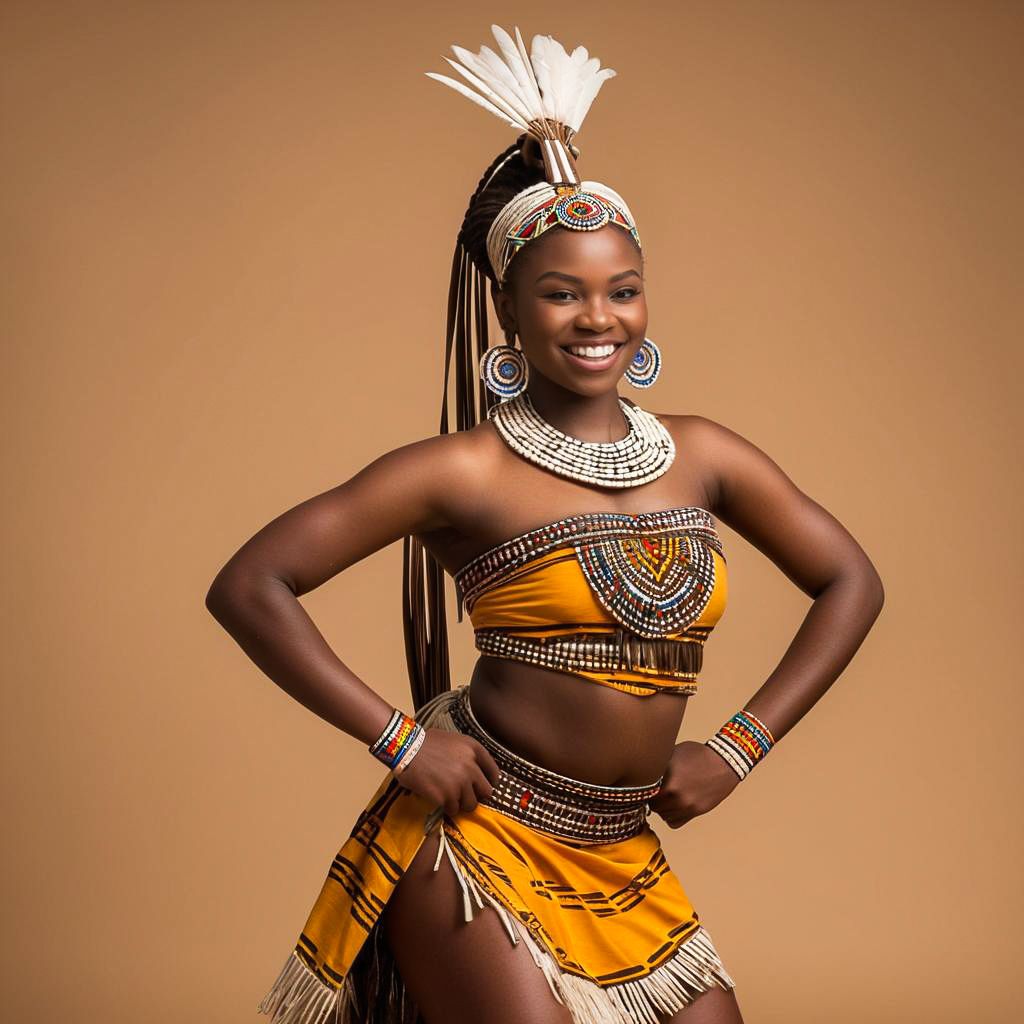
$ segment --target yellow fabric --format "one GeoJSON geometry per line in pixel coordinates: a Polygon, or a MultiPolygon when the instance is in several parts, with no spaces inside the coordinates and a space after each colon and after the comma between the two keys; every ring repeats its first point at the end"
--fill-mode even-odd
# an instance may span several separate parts
{"type": "MultiPolygon", "coordinates": [[[[509,574],[500,583],[481,594],[468,613],[474,628],[504,628],[518,635],[551,635],[553,625],[567,625],[599,633],[603,625],[611,632],[621,627],[596,597],[588,584],[573,548],[569,546],[548,552],[509,574]]],[[[691,626],[711,630],[723,615],[727,600],[727,564],[718,552],[709,548],[715,563],[715,586],[704,612],[691,626]]],[[[683,637],[686,631],[666,635],[670,637],[683,637]]]]}
{"type": "MultiPolygon", "coordinates": [[[[588,584],[573,547],[568,546],[548,552],[509,574],[503,580],[480,595],[468,613],[474,629],[499,628],[513,636],[544,637],[573,632],[614,633],[622,627],[598,600],[588,584]]],[[[728,578],[726,562],[716,550],[709,548],[715,564],[715,586],[702,614],[686,630],[666,635],[669,639],[702,644],[724,614],[728,598],[728,578]]],[[[659,691],[659,682],[677,684],[678,678],[664,676],[649,668],[593,671],[574,669],[567,672],[593,682],[639,696],[649,696],[659,691]]]]}
{"type": "Polygon", "coordinates": [[[605,844],[577,845],[548,837],[486,807],[445,820],[446,836],[459,862],[482,888],[518,917],[557,959],[561,970],[604,985],[644,977],[666,960],[699,924],[698,917],[680,883],[668,865],[658,837],[650,827],[628,840],[605,844]]]}
{"type": "MultiPolygon", "coordinates": [[[[666,860],[659,839],[650,826],[633,838],[614,843],[579,845],[546,836],[481,804],[473,811],[442,818],[447,840],[460,864],[482,888],[518,917],[555,957],[561,970],[604,984],[642,977],[661,964],[698,925],[698,916],[666,860]]],[[[339,985],[403,873],[424,841],[423,824],[430,809],[410,791],[402,789],[390,775],[375,793],[336,858],[298,941],[304,960],[326,984],[339,985]]],[[[452,870],[444,858],[440,870],[452,870]]]]}
{"type": "MultiPolygon", "coordinates": [[[[441,816],[433,827],[441,832],[438,870],[456,870],[468,919],[490,903],[503,920],[511,941],[525,942],[576,1024],[649,1024],[654,1005],[681,1006],[707,987],[733,985],[679,880],[668,864],[658,836],[649,825],[630,839],[609,843],[584,843],[552,837],[481,803],[473,811],[441,816]]],[[[258,1010],[271,1016],[271,1024],[324,1024],[357,1020],[367,997],[351,967],[366,943],[380,941],[379,917],[425,839],[424,826],[434,810],[388,773],[377,787],[334,860],[292,952],[258,1010]]],[[[454,728],[446,709],[458,693],[449,690],[421,709],[416,719],[429,727],[454,728]]]]}

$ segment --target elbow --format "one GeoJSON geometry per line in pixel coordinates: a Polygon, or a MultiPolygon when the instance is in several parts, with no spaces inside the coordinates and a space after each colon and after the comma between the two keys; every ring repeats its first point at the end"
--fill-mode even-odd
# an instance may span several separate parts
{"type": "Polygon", "coordinates": [[[207,610],[221,625],[226,625],[244,605],[250,588],[246,577],[229,563],[221,569],[207,590],[204,603],[207,610]]]}
{"type": "Polygon", "coordinates": [[[206,609],[217,621],[223,624],[228,615],[229,610],[235,603],[231,593],[231,588],[222,580],[222,575],[218,575],[212,583],[206,593],[204,603],[206,609]]]}
{"type": "Polygon", "coordinates": [[[885,596],[885,591],[880,575],[871,563],[867,562],[863,575],[863,586],[865,594],[865,602],[873,612],[873,618],[877,618],[884,604],[885,596]]]}
{"type": "Polygon", "coordinates": [[[276,604],[282,591],[287,589],[294,597],[294,591],[279,577],[251,567],[229,562],[217,575],[211,584],[205,596],[205,607],[216,620],[227,629],[232,624],[247,619],[255,612],[260,613],[276,604]]]}

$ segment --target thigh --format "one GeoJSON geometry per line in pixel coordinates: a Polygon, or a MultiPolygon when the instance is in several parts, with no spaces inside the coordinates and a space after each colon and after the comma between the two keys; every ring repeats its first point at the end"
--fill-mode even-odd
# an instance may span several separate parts
{"type": "Polygon", "coordinates": [[[696,997],[690,1005],[663,1019],[662,1024],[743,1024],[734,990],[726,990],[716,986],[696,997]]]}
{"type": "Polygon", "coordinates": [[[473,921],[465,922],[461,887],[445,854],[436,873],[432,870],[438,847],[437,831],[427,837],[390,897],[383,916],[386,935],[403,982],[427,1024],[565,1024],[572,1022],[564,1005],[558,1002],[522,940],[514,946],[495,910],[487,904],[483,910],[473,901],[473,921]]]}

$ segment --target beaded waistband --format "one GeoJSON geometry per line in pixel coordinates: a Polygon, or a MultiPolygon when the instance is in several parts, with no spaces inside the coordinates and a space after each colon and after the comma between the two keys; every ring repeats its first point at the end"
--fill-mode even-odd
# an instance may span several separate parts
{"type": "Polygon", "coordinates": [[[574,779],[534,764],[505,747],[486,731],[473,714],[469,700],[469,685],[457,688],[447,710],[451,720],[459,731],[476,739],[493,757],[501,772],[498,783],[481,803],[532,828],[560,839],[588,844],[617,842],[634,836],[644,829],[649,811],[647,802],[659,792],[662,779],[645,786],[604,786],[574,779]]]}

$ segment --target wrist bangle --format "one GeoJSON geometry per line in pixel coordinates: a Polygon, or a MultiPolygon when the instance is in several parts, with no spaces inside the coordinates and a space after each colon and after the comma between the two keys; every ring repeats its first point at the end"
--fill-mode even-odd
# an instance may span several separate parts
{"type": "Polygon", "coordinates": [[[742,781],[774,746],[775,740],[767,726],[750,711],[744,710],[737,713],[710,738],[705,744],[721,756],[742,781]]]}
{"type": "Polygon", "coordinates": [[[373,755],[392,770],[399,764],[404,768],[422,743],[426,730],[412,718],[396,708],[382,733],[368,748],[373,755]]]}
{"type": "Polygon", "coordinates": [[[397,777],[404,771],[419,749],[425,739],[426,733],[426,729],[418,727],[415,735],[407,751],[396,764],[392,767],[392,773],[397,777]]]}

